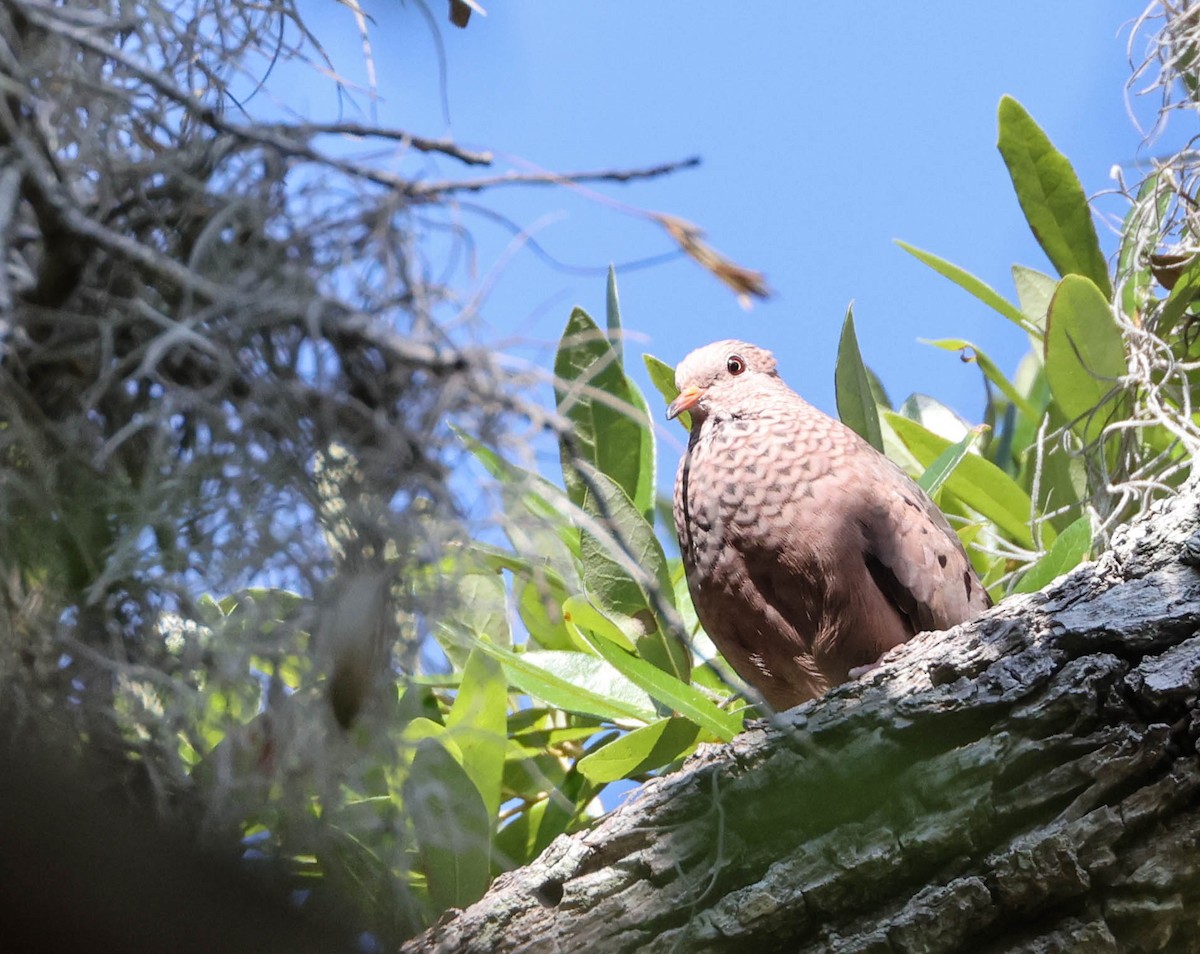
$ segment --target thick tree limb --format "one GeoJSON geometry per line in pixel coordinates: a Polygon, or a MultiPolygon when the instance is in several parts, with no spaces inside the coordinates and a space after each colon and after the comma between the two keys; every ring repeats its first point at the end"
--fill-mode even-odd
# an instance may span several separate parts
{"type": "Polygon", "coordinates": [[[405,945],[405,952],[596,951],[903,951],[1200,950],[1200,766],[1195,743],[1200,725],[1200,494],[1195,485],[1119,533],[1111,551],[1039,593],[1010,599],[978,621],[944,634],[927,634],[896,650],[863,682],[842,687],[722,746],[707,746],[673,775],[654,781],[592,830],[557,839],[533,864],[500,877],[481,901],[405,945]]]}

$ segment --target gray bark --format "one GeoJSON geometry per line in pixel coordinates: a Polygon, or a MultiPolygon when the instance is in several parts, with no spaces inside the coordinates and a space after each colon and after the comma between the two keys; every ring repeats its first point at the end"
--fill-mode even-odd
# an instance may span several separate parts
{"type": "Polygon", "coordinates": [[[1200,764],[1195,747],[1200,723],[1200,494],[1195,484],[1118,533],[1110,551],[1036,594],[1010,598],[977,621],[941,634],[925,634],[893,652],[869,676],[747,731],[728,745],[705,746],[675,774],[657,779],[590,830],[559,838],[532,864],[499,877],[484,898],[404,945],[404,952],[604,951],[830,951],[847,952],[1200,950],[1200,764]]]}

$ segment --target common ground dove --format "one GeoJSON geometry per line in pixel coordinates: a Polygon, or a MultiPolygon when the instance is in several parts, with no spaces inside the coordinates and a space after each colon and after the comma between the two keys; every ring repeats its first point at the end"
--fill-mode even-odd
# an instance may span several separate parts
{"type": "Polygon", "coordinates": [[[692,433],[675,481],[674,516],[689,587],[701,624],[733,668],[777,710],[787,709],[847,680],[852,669],[872,664],[885,651],[923,631],[945,629],[978,614],[991,604],[953,530],[935,504],[904,472],[846,426],[817,410],[781,381],[771,352],[739,340],[722,340],[692,352],[676,368],[679,397],[666,409],[669,419],[689,410],[692,433]]]}

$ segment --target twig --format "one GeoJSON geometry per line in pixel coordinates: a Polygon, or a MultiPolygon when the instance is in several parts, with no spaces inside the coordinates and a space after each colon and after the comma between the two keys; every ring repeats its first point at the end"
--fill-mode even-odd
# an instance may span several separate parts
{"type": "Polygon", "coordinates": [[[494,162],[493,153],[468,150],[449,140],[433,139],[416,135],[404,130],[378,127],[352,122],[326,123],[278,124],[268,128],[303,139],[318,135],[344,135],[397,141],[421,152],[443,154],[469,165],[488,166],[494,162]]]}
{"type": "Polygon", "coordinates": [[[446,180],[411,184],[404,190],[407,195],[416,198],[426,198],[464,192],[475,192],[501,185],[551,185],[578,184],[588,182],[625,182],[662,176],[699,165],[701,161],[697,155],[684,159],[638,169],[618,169],[587,171],[568,173],[541,172],[531,173],[509,172],[494,176],[470,180],[446,180]]]}

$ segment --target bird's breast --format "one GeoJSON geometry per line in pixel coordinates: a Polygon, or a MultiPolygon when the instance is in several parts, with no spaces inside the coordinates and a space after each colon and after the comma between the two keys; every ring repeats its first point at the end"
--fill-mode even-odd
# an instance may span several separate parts
{"type": "Polygon", "coordinates": [[[829,456],[819,453],[820,433],[816,445],[795,419],[768,417],[707,420],[681,461],[675,488],[675,515],[684,562],[705,576],[719,572],[742,552],[767,552],[785,538],[793,549],[802,549],[813,525],[821,522],[820,508],[811,505],[833,475],[828,464],[829,456]]]}

